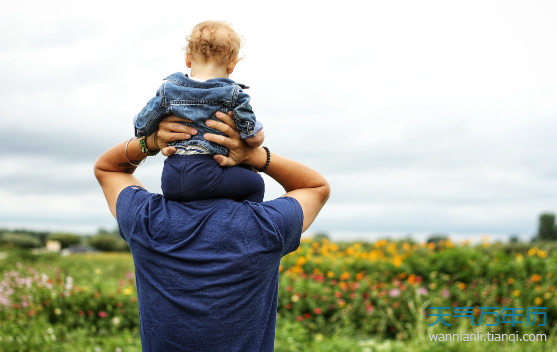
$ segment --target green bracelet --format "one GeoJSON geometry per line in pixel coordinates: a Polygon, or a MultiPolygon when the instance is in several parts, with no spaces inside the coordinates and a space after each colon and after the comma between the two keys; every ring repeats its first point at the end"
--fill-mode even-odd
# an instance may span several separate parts
{"type": "Polygon", "coordinates": [[[139,145],[142,152],[148,156],[153,156],[157,155],[160,151],[160,149],[154,152],[150,151],[147,146],[146,143],[146,137],[144,136],[139,139],[139,145]]]}

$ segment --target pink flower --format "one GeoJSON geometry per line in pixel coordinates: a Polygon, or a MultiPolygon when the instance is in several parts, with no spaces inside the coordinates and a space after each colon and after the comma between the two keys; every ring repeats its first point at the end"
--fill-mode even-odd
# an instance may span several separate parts
{"type": "Polygon", "coordinates": [[[425,287],[421,287],[417,289],[417,294],[420,295],[427,295],[428,291],[425,287]]]}
{"type": "Polygon", "coordinates": [[[451,295],[450,294],[449,290],[445,288],[442,292],[441,290],[441,295],[445,297],[446,298],[447,298],[451,295]]]}
{"type": "Polygon", "coordinates": [[[99,317],[104,318],[107,316],[107,313],[103,311],[101,311],[98,313],[99,317]]]}
{"type": "Polygon", "coordinates": [[[389,292],[389,296],[392,297],[398,297],[400,294],[400,290],[398,289],[391,289],[389,292]]]}

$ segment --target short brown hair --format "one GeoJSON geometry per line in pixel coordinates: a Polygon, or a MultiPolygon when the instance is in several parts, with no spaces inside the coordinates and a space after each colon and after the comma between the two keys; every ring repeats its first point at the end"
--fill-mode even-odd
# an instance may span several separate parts
{"type": "Polygon", "coordinates": [[[242,38],[234,31],[229,23],[222,21],[205,21],[196,25],[193,29],[191,34],[186,37],[187,44],[184,48],[192,57],[195,60],[202,58],[206,61],[211,60],[215,60],[220,63],[227,63],[239,60],[238,54],[242,44],[242,38]]]}

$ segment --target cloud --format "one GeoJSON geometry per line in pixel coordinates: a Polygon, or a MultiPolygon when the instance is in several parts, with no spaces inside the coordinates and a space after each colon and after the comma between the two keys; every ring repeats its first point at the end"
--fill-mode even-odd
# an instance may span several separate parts
{"type": "MultiPolygon", "coordinates": [[[[324,2],[318,9],[306,3],[256,4],[231,8],[225,1],[213,6],[212,19],[231,19],[237,31],[246,37],[245,60],[237,66],[232,78],[251,86],[252,106],[266,129],[266,144],[275,152],[300,161],[322,172],[331,182],[333,195],[313,227],[338,231],[388,231],[533,232],[538,212],[554,209],[557,169],[551,161],[557,150],[554,133],[557,127],[557,48],[547,44],[555,41],[557,10],[552,2],[520,3],[407,3],[403,6],[382,2],[355,3],[340,7],[324,2]]],[[[132,136],[132,118],[152,96],[165,76],[184,69],[182,45],[185,36],[195,23],[207,19],[206,6],[173,1],[156,8],[129,2],[102,1],[85,5],[56,1],[48,3],[25,1],[7,5],[0,15],[0,127],[3,143],[0,174],[1,224],[87,229],[114,224],[91,170],[97,157],[111,146],[132,136]],[[180,16],[167,16],[169,8],[180,16]]],[[[152,158],[136,172],[150,191],[159,191],[163,157],[152,158]]],[[[283,194],[282,188],[267,177],[267,200],[283,194]]]]}

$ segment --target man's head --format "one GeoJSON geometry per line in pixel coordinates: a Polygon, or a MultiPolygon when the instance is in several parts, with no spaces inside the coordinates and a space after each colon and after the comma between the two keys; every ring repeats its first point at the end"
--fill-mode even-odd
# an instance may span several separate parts
{"type": "Polygon", "coordinates": [[[240,59],[238,56],[242,42],[241,38],[232,28],[228,23],[221,21],[204,21],[195,26],[190,35],[186,37],[187,43],[185,48],[186,52],[186,65],[191,68],[191,63],[207,64],[209,63],[226,66],[228,73],[232,73],[236,64],[240,59]]]}

